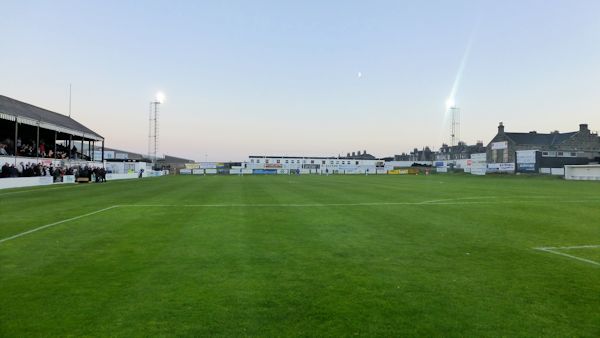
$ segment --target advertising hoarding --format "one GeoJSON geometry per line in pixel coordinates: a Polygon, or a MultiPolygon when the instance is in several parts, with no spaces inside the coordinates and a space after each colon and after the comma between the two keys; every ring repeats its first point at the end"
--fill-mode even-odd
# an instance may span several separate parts
{"type": "Polygon", "coordinates": [[[518,163],[517,166],[517,171],[522,172],[536,172],[536,164],[534,163],[518,163]]]}
{"type": "Polygon", "coordinates": [[[515,169],[515,164],[513,163],[491,163],[487,164],[487,172],[490,173],[514,173],[515,169]]]}
{"type": "Polygon", "coordinates": [[[252,172],[253,174],[264,175],[273,175],[277,174],[277,169],[253,169],[252,172]]]}
{"type": "Polygon", "coordinates": [[[535,150],[526,150],[522,151],[517,151],[516,154],[517,163],[536,163],[536,157],[537,151],[535,150]]]}

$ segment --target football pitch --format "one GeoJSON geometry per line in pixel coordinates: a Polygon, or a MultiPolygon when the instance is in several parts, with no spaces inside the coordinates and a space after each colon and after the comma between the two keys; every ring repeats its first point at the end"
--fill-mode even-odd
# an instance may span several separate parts
{"type": "Polygon", "coordinates": [[[572,182],[550,177],[498,176],[480,177],[457,175],[407,176],[175,176],[84,185],[66,185],[0,191],[0,337],[49,336],[471,336],[600,336],[600,184],[595,182],[572,182]]]}

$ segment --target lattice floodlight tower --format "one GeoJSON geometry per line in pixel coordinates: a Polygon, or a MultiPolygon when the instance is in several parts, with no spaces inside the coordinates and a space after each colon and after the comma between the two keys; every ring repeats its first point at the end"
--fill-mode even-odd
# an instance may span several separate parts
{"type": "Polygon", "coordinates": [[[453,146],[457,145],[458,141],[460,141],[460,109],[454,105],[453,105],[449,107],[449,112],[451,116],[451,146],[453,146]]]}
{"type": "Polygon", "coordinates": [[[159,105],[163,103],[165,98],[163,93],[157,93],[155,100],[150,102],[149,117],[149,123],[148,146],[148,156],[152,161],[153,167],[155,167],[158,152],[159,144],[159,105]]]}

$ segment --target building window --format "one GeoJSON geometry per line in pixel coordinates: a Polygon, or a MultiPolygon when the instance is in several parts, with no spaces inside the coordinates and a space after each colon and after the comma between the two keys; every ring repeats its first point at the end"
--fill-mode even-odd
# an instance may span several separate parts
{"type": "Polygon", "coordinates": [[[251,163],[254,163],[254,159],[251,159],[251,163]]]}
{"type": "Polygon", "coordinates": [[[288,160],[285,160],[285,163],[288,164],[289,163],[288,160]]]}
{"type": "Polygon", "coordinates": [[[269,162],[268,158],[267,160],[266,158],[265,163],[268,164],[269,162]]]}
{"type": "Polygon", "coordinates": [[[577,156],[576,152],[572,152],[570,153],[572,157],[576,157],[577,156]]]}
{"type": "Polygon", "coordinates": [[[311,164],[314,164],[314,160],[311,160],[311,164]]]}
{"type": "Polygon", "coordinates": [[[558,152],[558,154],[557,155],[561,157],[563,156],[563,152],[558,152]]]}
{"type": "Polygon", "coordinates": [[[322,163],[324,166],[326,163],[326,161],[323,160],[322,163]]]}

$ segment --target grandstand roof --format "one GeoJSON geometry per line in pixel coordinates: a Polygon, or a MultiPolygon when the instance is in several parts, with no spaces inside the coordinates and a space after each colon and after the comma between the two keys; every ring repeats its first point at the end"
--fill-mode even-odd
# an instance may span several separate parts
{"type": "Polygon", "coordinates": [[[177,157],[168,155],[164,155],[164,158],[162,159],[158,159],[159,162],[172,163],[195,163],[195,161],[194,160],[177,157]]]}
{"type": "Polygon", "coordinates": [[[89,139],[98,140],[104,140],[104,138],[90,129],[70,117],[42,108],[20,101],[1,95],[0,96],[0,118],[14,121],[17,117],[18,122],[36,126],[38,125],[42,128],[48,129],[79,136],[89,139]]]}
{"type": "MultiPolygon", "coordinates": [[[[152,161],[148,157],[142,154],[113,148],[104,147],[105,154],[113,151],[115,157],[107,160],[123,161],[121,160],[131,160],[148,162],[152,161]]],[[[103,147],[96,146],[95,149],[97,151],[101,151],[103,147]]]]}

